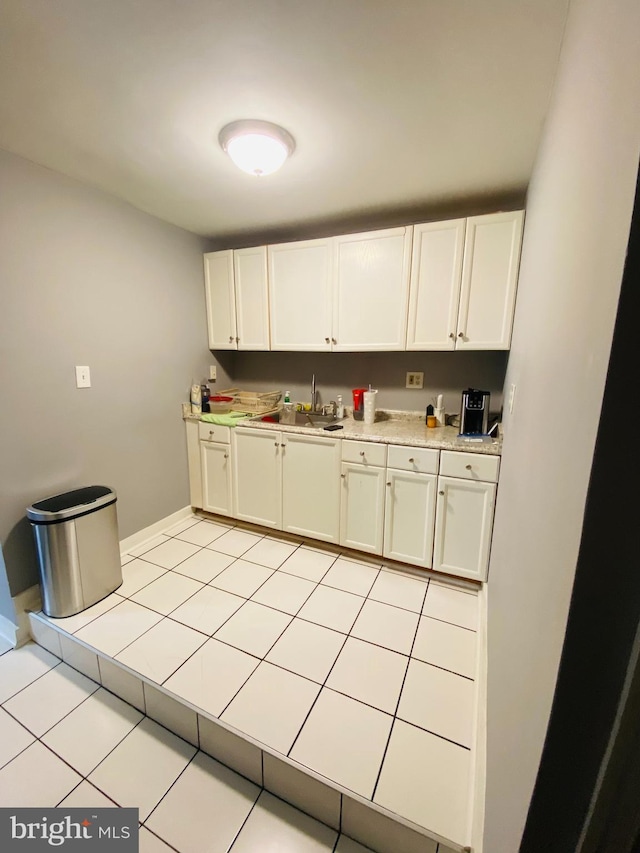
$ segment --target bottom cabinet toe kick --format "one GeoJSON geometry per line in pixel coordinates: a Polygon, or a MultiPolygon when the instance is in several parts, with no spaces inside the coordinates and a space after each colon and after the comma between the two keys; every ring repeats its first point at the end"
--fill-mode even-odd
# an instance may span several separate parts
{"type": "Polygon", "coordinates": [[[496,453],[462,451],[335,437],[321,431],[288,433],[285,429],[243,426],[234,429],[186,420],[191,503],[194,508],[307,538],[335,544],[416,567],[484,583],[487,578],[500,459],[496,453]]]}

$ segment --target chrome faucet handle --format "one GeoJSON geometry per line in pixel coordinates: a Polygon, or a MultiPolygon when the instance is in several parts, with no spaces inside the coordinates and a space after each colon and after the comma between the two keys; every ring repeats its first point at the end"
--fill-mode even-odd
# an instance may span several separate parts
{"type": "Polygon", "coordinates": [[[322,406],[322,414],[325,415],[329,414],[335,417],[337,413],[337,406],[336,402],[332,400],[329,403],[322,406]]]}

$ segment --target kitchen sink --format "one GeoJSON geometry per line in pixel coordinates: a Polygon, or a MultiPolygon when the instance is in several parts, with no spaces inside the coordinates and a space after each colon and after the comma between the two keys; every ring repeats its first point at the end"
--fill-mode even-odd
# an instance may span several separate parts
{"type": "Polygon", "coordinates": [[[312,428],[322,428],[330,424],[337,423],[341,420],[333,415],[307,412],[293,412],[294,420],[289,413],[283,418],[283,412],[279,411],[271,414],[261,416],[259,420],[272,423],[281,423],[284,425],[289,425],[304,426],[312,428]]]}

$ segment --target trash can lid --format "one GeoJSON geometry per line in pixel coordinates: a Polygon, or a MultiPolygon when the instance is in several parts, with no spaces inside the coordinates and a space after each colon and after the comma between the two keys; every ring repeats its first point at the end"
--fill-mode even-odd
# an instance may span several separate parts
{"type": "Polygon", "coordinates": [[[70,519],[87,513],[114,502],[116,498],[115,491],[105,486],[91,486],[74,490],[44,499],[35,503],[27,509],[27,515],[30,520],[42,523],[70,519]]]}

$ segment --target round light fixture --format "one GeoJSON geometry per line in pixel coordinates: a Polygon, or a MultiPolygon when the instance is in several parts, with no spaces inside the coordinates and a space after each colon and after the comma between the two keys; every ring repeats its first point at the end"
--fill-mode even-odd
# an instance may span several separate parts
{"type": "Polygon", "coordinates": [[[249,174],[260,176],[270,174],[278,170],[295,149],[295,140],[285,129],[266,121],[254,120],[240,120],[231,123],[222,128],[219,135],[220,145],[238,167],[249,174]]]}

